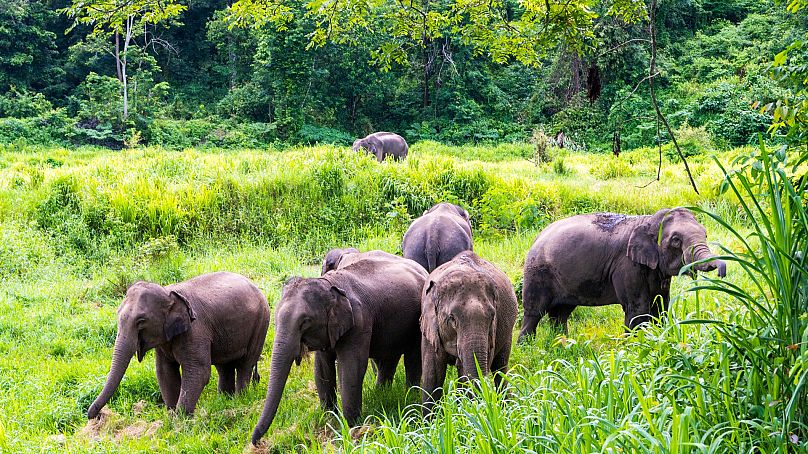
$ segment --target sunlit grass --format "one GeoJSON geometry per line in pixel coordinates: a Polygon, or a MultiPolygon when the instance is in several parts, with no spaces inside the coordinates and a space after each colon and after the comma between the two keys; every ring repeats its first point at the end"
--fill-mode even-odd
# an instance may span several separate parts
{"type": "MultiPolygon", "coordinates": [[[[275,306],[282,283],[291,275],[319,275],[319,260],[328,248],[348,245],[396,252],[409,221],[438,199],[460,202],[471,211],[477,252],[503,269],[515,284],[520,282],[524,257],[537,233],[549,222],[570,214],[602,210],[644,214],[665,206],[693,205],[718,214],[741,233],[752,226],[732,195],[718,195],[721,171],[707,156],[692,160],[702,196],[692,193],[680,164],[663,161],[662,180],[643,188],[657,173],[654,149],[623,154],[631,172],[599,167],[606,156],[565,154],[566,175],[558,176],[550,163],[536,166],[526,159],[527,146],[447,147],[416,143],[407,162],[377,164],[367,157],[329,146],[286,150],[172,151],[150,148],[115,152],[95,149],[5,148],[0,160],[0,452],[243,451],[261,408],[269,373],[270,341],[259,364],[262,384],[235,398],[216,394],[215,370],[194,418],[175,416],[161,405],[151,353],[141,363],[133,362],[108,408],[114,413],[99,427],[86,425],[85,411],[103,384],[115,335],[115,310],[127,285],[138,278],[170,283],[212,270],[231,270],[252,278],[275,306]]],[[[344,428],[337,416],[319,410],[309,358],[293,370],[276,418],[261,447],[270,450],[440,452],[672,452],[783,451],[783,440],[770,436],[778,416],[768,397],[750,400],[756,390],[775,390],[778,385],[749,375],[746,362],[709,326],[674,322],[697,319],[729,320],[748,310],[714,291],[684,292],[694,283],[683,277],[674,279],[671,321],[626,336],[620,307],[578,308],[570,319],[569,332],[563,337],[541,322],[532,341],[514,346],[509,392],[498,396],[486,381],[474,399],[456,389],[455,372],[450,370],[449,391],[433,420],[421,420],[418,391],[406,391],[401,369],[390,388],[375,390],[372,371],[366,376],[362,428],[344,428]]],[[[701,215],[711,240],[738,251],[744,245],[715,220],[701,215]]],[[[732,263],[726,282],[749,290],[755,284],[732,263]]],[[[726,164],[740,152],[732,151],[718,156],[726,164]]]]}

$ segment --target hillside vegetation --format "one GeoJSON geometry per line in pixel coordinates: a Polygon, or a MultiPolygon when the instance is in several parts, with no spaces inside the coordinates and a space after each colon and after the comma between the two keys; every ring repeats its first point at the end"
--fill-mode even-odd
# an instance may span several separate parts
{"type": "MultiPolygon", "coordinates": [[[[421,141],[404,163],[377,163],[367,156],[336,147],[295,148],[290,150],[174,151],[146,147],[120,151],[9,146],[0,152],[0,385],[0,451],[14,452],[242,451],[262,407],[272,342],[265,345],[261,385],[232,399],[215,393],[215,371],[193,417],[176,416],[162,407],[151,354],[140,364],[133,362],[102,420],[88,423],[84,412],[102,387],[116,333],[115,310],[129,284],[140,278],[167,284],[212,270],[231,270],[252,278],[275,306],[286,277],[318,275],[321,256],[331,247],[348,246],[397,252],[407,223],[436,201],[453,201],[469,209],[474,227],[475,251],[507,272],[519,292],[523,259],[536,234],[551,221],[571,214],[605,210],[636,214],[684,204],[713,212],[744,233],[754,228],[734,196],[718,194],[722,173],[711,157],[697,156],[691,164],[703,196],[694,194],[680,165],[664,161],[661,183],[646,184],[656,176],[656,150],[640,149],[615,159],[552,149],[550,163],[537,166],[525,159],[533,153],[529,146],[453,147],[421,141]]],[[[713,290],[686,291],[698,281],[674,278],[674,300],[668,322],[624,335],[620,307],[580,308],[573,313],[568,335],[561,335],[542,322],[535,340],[514,349],[509,392],[498,396],[486,381],[476,398],[451,391],[431,421],[420,419],[419,392],[405,390],[402,369],[389,389],[375,389],[370,370],[365,383],[364,426],[351,430],[318,407],[310,359],[294,367],[277,417],[261,448],[274,452],[296,451],[511,452],[515,449],[557,452],[625,451],[669,452],[786,451],[800,448],[783,433],[784,389],[777,373],[760,374],[719,328],[692,320],[748,321],[756,312],[713,290]]],[[[735,251],[744,248],[737,238],[709,216],[699,215],[711,239],[735,251]]],[[[753,291],[756,284],[732,262],[725,282],[753,291]]],[[[749,148],[719,154],[720,163],[753,152],[749,148]]],[[[805,433],[794,433],[802,445],[805,433]]]]}

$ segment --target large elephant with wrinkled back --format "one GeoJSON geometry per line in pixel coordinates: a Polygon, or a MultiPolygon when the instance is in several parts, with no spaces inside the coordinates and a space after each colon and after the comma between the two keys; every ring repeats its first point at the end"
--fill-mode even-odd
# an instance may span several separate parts
{"type": "Polygon", "coordinates": [[[380,163],[388,156],[392,156],[396,160],[402,160],[407,156],[409,147],[405,139],[398,134],[387,132],[376,132],[365,137],[358,139],[354,142],[352,147],[353,151],[357,151],[364,149],[375,156],[380,163]]]}
{"type": "Polygon", "coordinates": [[[564,329],[571,312],[578,306],[594,306],[620,304],[624,310],[626,327],[632,329],[640,324],[658,317],[669,307],[671,279],[684,269],[693,276],[698,271],[718,270],[720,278],[726,275],[726,264],[714,256],[707,245],[706,230],[688,209],[682,208],[662,209],[651,215],[629,216],[613,213],[601,213],[574,216],[554,222],[542,231],[536,239],[527,256],[524,268],[523,300],[524,316],[519,340],[534,333],[539,320],[546,314],[553,323],[564,329]]]}

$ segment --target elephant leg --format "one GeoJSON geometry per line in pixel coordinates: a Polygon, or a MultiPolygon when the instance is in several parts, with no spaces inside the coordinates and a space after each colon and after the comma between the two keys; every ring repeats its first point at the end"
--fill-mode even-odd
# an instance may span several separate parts
{"type": "Polygon", "coordinates": [[[615,292],[620,303],[623,308],[625,316],[624,320],[625,326],[628,330],[632,330],[651,319],[651,312],[652,298],[649,291],[648,284],[649,276],[629,274],[622,279],[612,279],[615,283],[615,292]]]}
{"type": "Polygon", "coordinates": [[[205,386],[209,381],[211,373],[211,365],[209,361],[197,360],[191,360],[181,363],[182,371],[182,380],[178,404],[178,408],[188,415],[193,414],[199,398],[205,386]]]}
{"type": "Polygon", "coordinates": [[[376,358],[376,362],[378,367],[377,374],[376,386],[390,385],[393,381],[399,360],[399,355],[392,355],[380,358],[376,358]]]}
{"type": "Polygon", "coordinates": [[[653,301],[651,302],[650,313],[651,317],[655,320],[659,320],[663,314],[669,310],[670,304],[670,290],[671,278],[663,278],[660,284],[660,288],[656,291],[652,289],[651,294],[655,295],[653,301]]]}
{"type": "Polygon", "coordinates": [[[428,416],[431,412],[434,403],[442,398],[444,384],[446,375],[447,359],[444,352],[436,352],[434,348],[425,338],[422,342],[422,371],[421,380],[423,411],[424,416],[428,416]]]}
{"type": "Polygon", "coordinates": [[[509,344],[497,355],[493,358],[490,370],[494,377],[494,382],[497,389],[502,389],[507,384],[507,380],[505,376],[508,370],[508,362],[511,348],[509,344]]]}
{"type": "Polygon", "coordinates": [[[422,362],[420,345],[416,345],[415,347],[404,353],[404,363],[406,375],[406,383],[407,387],[419,386],[422,375],[422,362]]]}
{"type": "Polygon", "coordinates": [[[181,385],[181,378],[179,364],[169,359],[157,349],[155,354],[156,360],[156,374],[161,394],[164,402],[169,409],[175,408],[179,397],[181,385]]]}
{"type": "Polygon", "coordinates": [[[340,391],[344,416],[350,425],[354,425],[358,421],[362,407],[362,387],[363,381],[368,365],[367,349],[357,349],[362,351],[351,350],[345,351],[338,355],[338,361],[339,365],[338,370],[340,391]]]}
{"type": "Polygon", "coordinates": [[[215,365],[218,375],[218,389],[219,393],[230,395],[234,394],[235,390],[235,369],[231,364],[215,365]]]}
{"type": "Polygon", "coordinates": [[[253,374],[255,370],[256,364],[239,364],[236,368],[236,386],[235,390],[237,394],[238,393],[245,389],[250,383],[253,378],[253,374]]]}
{"type": "Polygon", "coordinates": [[[548,309],[548,315],[551,321],[556,328],[561,330],[563,333],[567,333],[567,322],[572,312],[576,306],[563,304],[557,304],[548,309]]]}
{"type": "Polygon", "coordinates": [[[521,329],[517,340],[521,342],[528,336],[533,335],[541,318],[545,315],[553,300],[553,295],[550,288],[546,287],[542,283],[533,281],[540,278],[525,280],[523,295],[524,316],[521,329]]]}
{"type": "Polygon", "coordinates": [[[332,352],[317,351],[315,354],[314,368],[315,372],[315,383],[318,395],[322,408],[327,411],[335,410],[337,405],[336,392],[336,387],[337,383],[336,376],[336,366],[335,368],[336,355],[332,352]]]}

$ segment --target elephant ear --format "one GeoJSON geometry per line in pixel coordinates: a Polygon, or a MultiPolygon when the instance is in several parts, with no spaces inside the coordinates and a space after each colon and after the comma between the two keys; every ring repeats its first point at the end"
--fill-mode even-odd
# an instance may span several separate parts
{"type": "Polygon", "coordinates": [[[329,340],[332,350],[340,338],[349,330],[354,326],[354,316],[350,301],[345,291],[336,286],[331,286],[330,290],[334,298],[334,303],[328,308],[328,316],[327,327],[329,340]]]}
{"type": "Polygon", "coordinates": [[[437,295],[432,291],[435,285],[434,281],[430,280],[424,292],[423,301],[431,300],[432,304],[427,309],[425,306],[420,319],[421,331],[423,336],[436,351],[443,346],[440,337],[438,323],[438,300],[437,295]]]}
{"type": "Polygon", "coordinates": [[[651,216],[643,219],[637,224],[631,232],[628,242],[627,255],[633,262],[647,266],[652,269],[657,269],[659,260],[659,244],[662,233],[664,219],[670,210],[663,209],[651,216]]]}
{"type": "Polygon", "coordinates": [[[195,313],[187,299],[179,293],[175,291],[171,291],[169,295],[169,310],[165,320],[164,329],[166,338],[169,342],[176,336],[186,332],[190,329],[192,323],[196,318],[195,313]]]}

